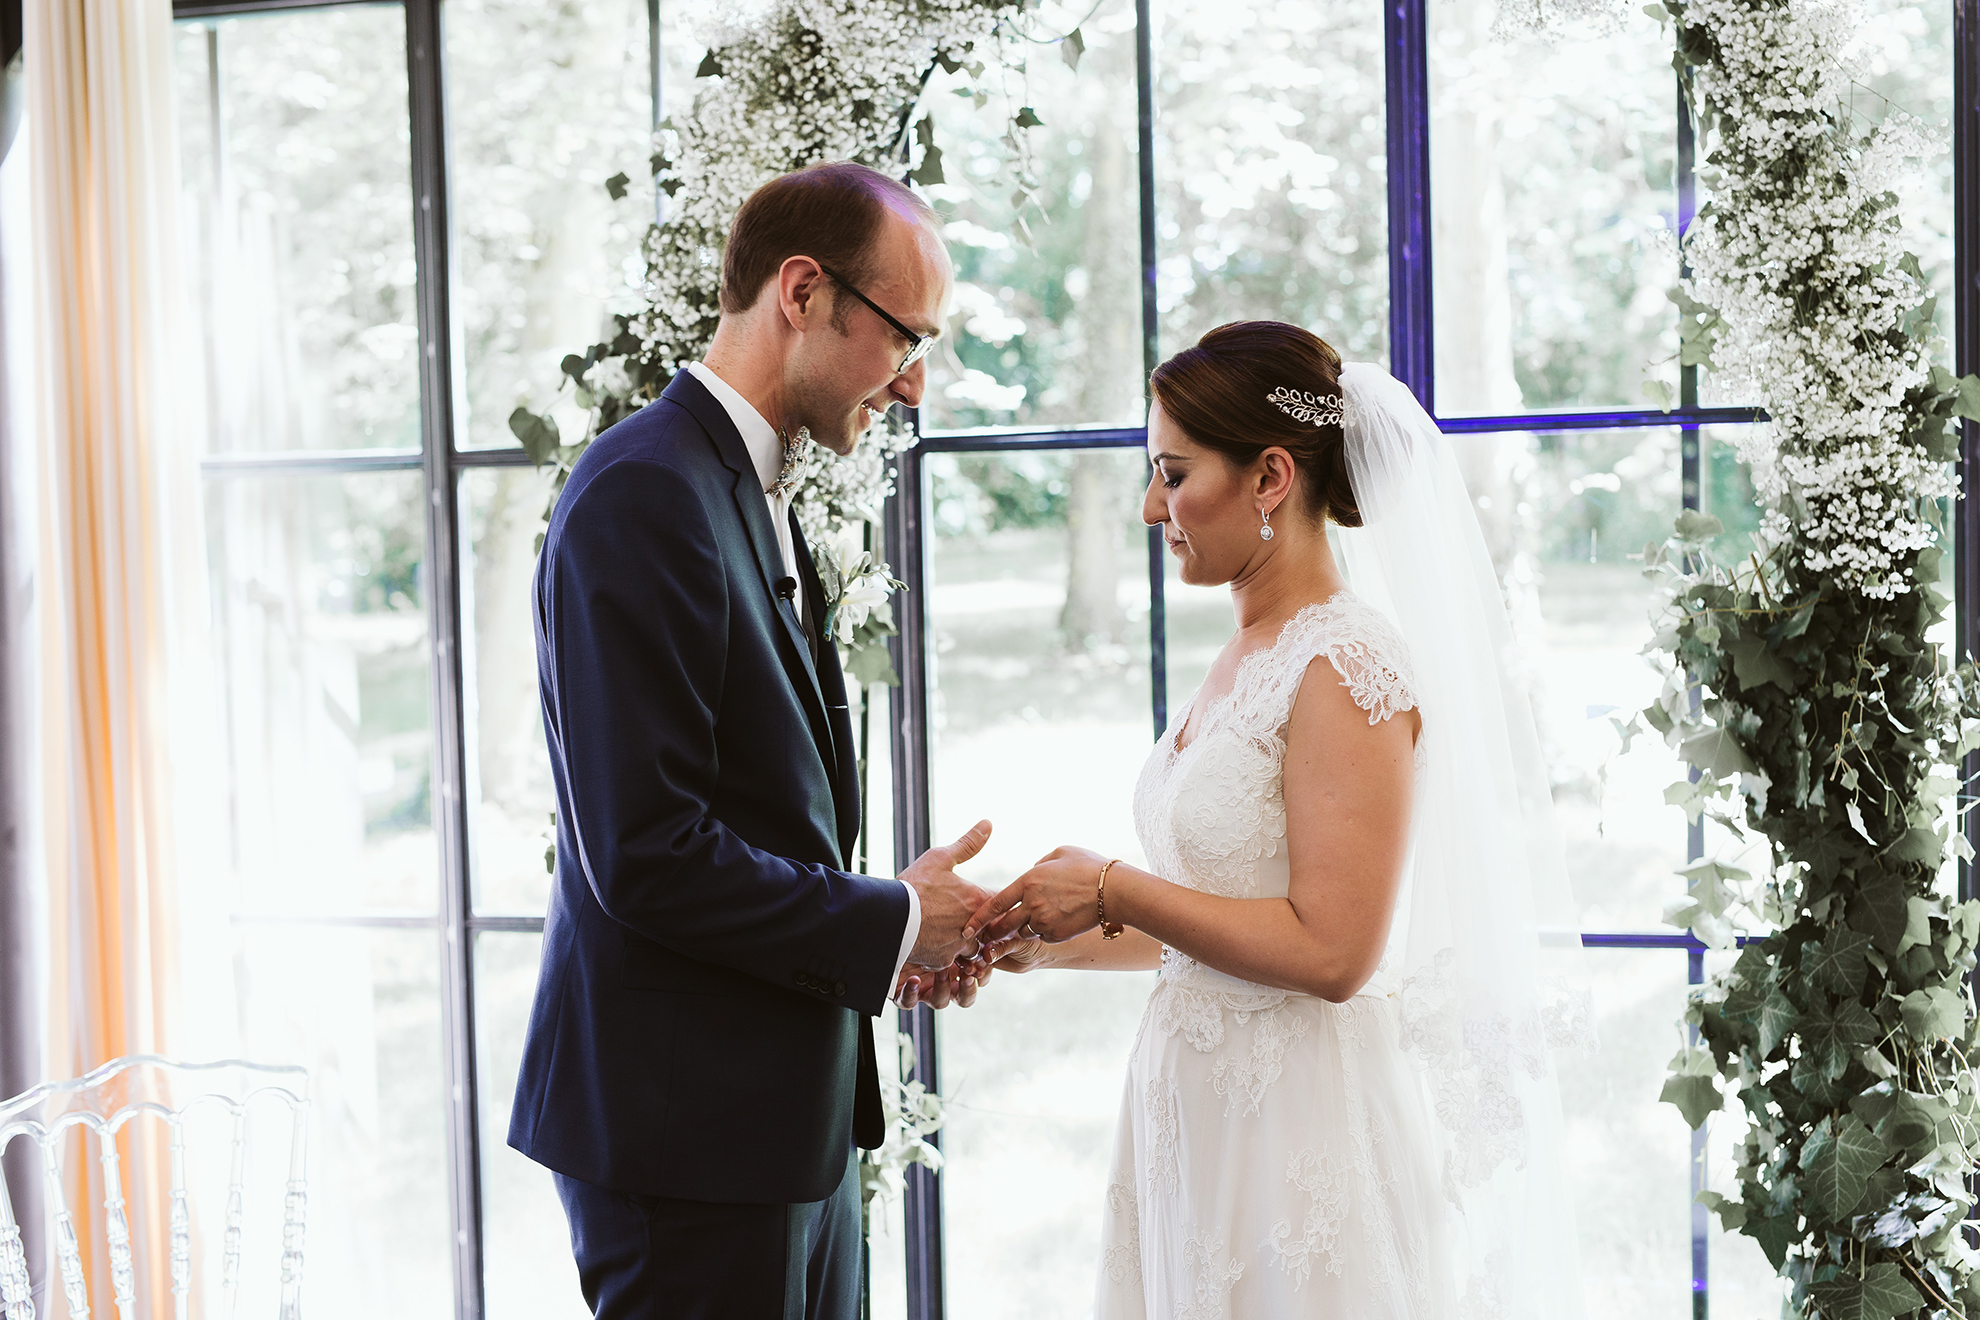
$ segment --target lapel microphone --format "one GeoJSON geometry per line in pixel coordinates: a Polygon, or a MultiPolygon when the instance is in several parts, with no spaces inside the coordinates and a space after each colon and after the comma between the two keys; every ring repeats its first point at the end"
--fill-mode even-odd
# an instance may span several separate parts
{"type": "Polygon", "coordinates": [[[790,576],[785,576],[775,580],[774,589],[777,596],[784,600],[794,602],[798,585],[797,578],[790,576]]]}

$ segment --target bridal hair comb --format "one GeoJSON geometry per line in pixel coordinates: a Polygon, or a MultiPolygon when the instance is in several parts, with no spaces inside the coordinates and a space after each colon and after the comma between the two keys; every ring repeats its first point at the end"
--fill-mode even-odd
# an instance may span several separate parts
{"type": "Polygon", "coordinates": [[[1299,422],[1319,426],[1344,424],[1348,416],[1344,398],[1337,394],[1318,395],[1279,387],[1266,396],[1267,400],[1299,422]]]}

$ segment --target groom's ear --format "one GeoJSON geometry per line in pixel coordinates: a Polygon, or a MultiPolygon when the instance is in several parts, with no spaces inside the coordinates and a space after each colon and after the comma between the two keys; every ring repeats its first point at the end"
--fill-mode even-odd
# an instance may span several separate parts
{"type": "Polygon", "coordinates": [[[793,255],[780,264],[771,292],[776,298],[778,312],[792,329],[803,331],[808,323],[815,325],[817,316],[830,311],[830,301],[824,289],[827,278],[817,263],[810,257],[793,255]]]}

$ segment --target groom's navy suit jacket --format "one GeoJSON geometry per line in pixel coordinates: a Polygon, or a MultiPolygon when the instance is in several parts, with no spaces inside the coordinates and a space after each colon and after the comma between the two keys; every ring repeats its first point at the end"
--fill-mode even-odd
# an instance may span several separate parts
{"type": "MultiPolygon", "coordinates": [[[[902,884],[843,870],[859,826],[856,757],[840,665],[829,641],[815,652],[789,603],[775,592],[786,573],[756,469],[724,408],[690,372],[679,373],[660,399],[598,437],[576,465],[551,517],[536,572],[535,628],[542,707],[558,798],[556,870],[508,1142],[551,1170],[613,1190],[702,1201],[788,1203],[822,1200],[841,1183],[852,1144],[879,1145],[883,1130],[869,1019],[885,1008],[909,906],[902,884]]],[[[824,600],[801,536],[796,541],[809,618],[823,622],[824,600]]]]}

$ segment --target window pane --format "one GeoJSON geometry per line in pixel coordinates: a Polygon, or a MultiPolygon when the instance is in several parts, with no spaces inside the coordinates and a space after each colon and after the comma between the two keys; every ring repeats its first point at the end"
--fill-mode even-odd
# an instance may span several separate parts
{"type": "MultiPolygon", "coordinates": [[[[1669,1320],[1691,1314],[1689,1130],[1673,1107],[1657,1102],[1666,1062],[1678,1046],[1686,991],[1686,954],[1681,950],[1590,950],[1586,960],[1594,992],[1600,1048],[1581,1059],[1563,1060],[1561,1089],[1568,1134],[1566,1162],[1573,1194],[1586,1296],[1600,1300],[1604,1320],[1669,1320]]],[[[1729,1309],[1727,1314],[1765,1314],[1729,1309]]]]}
{"type": "Polygon", "coordinates": [[[206,490],[216,679],[225,722],[227,816],[235,905],[244,910],[319,913],[433,910],[438,891],[431,783],[433,753],[430,656],[424,601],[424,526],[420,472],[413,471],[285,478],[209,477],[206,490]]]}
{"type": "Polygon", "coordinates": [[[559,394],[561,358],[611,336],[609,313],[632,311],[643,268],[639,239],[653,215],[651,169],[652,81],[645,0],[599,0],[583,5],[545,5],[527,0],[447,0],[446,25],[451,212],[457,267],[452,312],[464,349],[468,413],[458,426],[463,447],[513,447],[508,417],[519,403],[539,412],[557,398],[556,419],[567,441],[580,435],[585,419],[568,389],[559,394]],[[605,181],[626,174],[627,193],[615,202],[605,181]]]}
{"type": "Polygon", "coordinates": [[[536,985],[542,944],[541,935],[485,932],[475,937],[475,954],[484,1234],[484,1286],[489,1320],[506,1320],[510,1317],[580,1320],[589,1313],[580,1289],[566,1220],[549,1171],[505,1144],[527,1020],[536,985]]]}
{"type": "MultiPolygon", "coordinates": [[[[1429,9],[1437,409],[1447,415],[1584,407],[1649,407],[1640,386],[1676,349],[1676,312],[1665,293],[1675,282],[1675,255],[1665,246],[1675,218],[1676,85],[1668,33],[1631,5],[1616,33],[1500,38],[1493,35],[1496,5],[1432,4],[1429,9]]],[[[1655,372],[1675,380],[1675,365],[1655,372]]]]}
{"type": "Polygon", "coordinates": [[[1351,360],[1388,362],[1386,139],[1382,12],[1378,5],[1322,7],[1299,0],[1182,0],[1159,7],[1157,113],[1159,284],[1163,356],[1179,350],[1224,321],[1253,318],[1290,321],[1314,330],[1351,360]]]}
{"type": "Polygon", "coordinates": [[[1626,755],[1613,721],[1627,722],[1658,695],[1661,679],[1641,653],[1650,636],[1654,587],[1637,560],[1646,542],[1666,537],[1679,506],[1678,433],[1661,429],[1453,437],[1511,606],[1516,637],[1531,658],[1531,683],[1543,749],[1554,776],[1554,794],[1572,882],[1586,930],[1661,930],[1662,904],[1682,891],[1674,870],[1684,864],[1685,831],[1682,813],[1664,803],[1664,789],[1683,775],[1682,766],[1653,730],[1638,736],[1626,755]]]}
{"type": "Polygon", "coordinates": [[[1031,48],[1023,76],[1001,81],[993,70],[983,80],[993,95],[983,109],[959,92],[977,85],[966,73],[936,73],[922,101],[934,118],[947,181],[926,190],[944,217],[957,271],[956,317],[929,362],[924,424],[933,429],[984,426],[1139,425],[1143,411],[1133,5],[1124,0],[1101,0],[1097,8],[1045,0],[1036,20],[1041,31],[1060,34],[1078,25],[1086,45],[1077,72],[1066,67],[1055,46],[1031,48]],[[1044,124],[1028,133],[1045,216],[1030,210],[1028,238],[1010,202],[1011,180],[1002,172],[1007,95],[1010,113],[1029,103],[1044,124]]]}
{"type": "MultiPolygon", "coordinates": [[[[439,978],[440,937],[435,930],[372,930],[267,923],[236,924],[208,948],[215,963],[233,968],[241,1057],[307,1067],[311,1092],[305,1305],[317,1314],[423,1319],[452,1312],[452,1293],[439,978]]],[[[281,1148],[263,1145],[255,1163],[264,1164],[281,1148]]],[[[244,1298],[243,1313],[255,1313],[254,1298],[244,1298]]],[[[259,1313],[276,1311],[272,1295],[259,1313]]]]}
{"type": "Polygon", "coordinates": [[[180,25],[176,35],[175,76],[186,213],[195,219],[188,238],[189,272],[207,360],[209,450],[215,451],[419,446],[419,390],[404,17],[398,5],[380,5],[281,13],[180,25]]]}
{"type": "MultiPolygon", "coordinates": [[[[1152,743],[1147,661],[1145,540],[1133,513],[1143,468],[1141,454],[1131,451],[929,458],[935,527],[926,606],[931,638],[931,772],[934,837],[947,841],[984,816],[997,827],[990,844],[966,872],[976,883],[999,888],[1054,846],[1075,842],[1142,865],[1131,821],[1131,788],[1152,743]]],[[[973,1009],[938,1016],[943,1090],[952,1100],[944,1180],[948,1241],[948,1296],[957,1318],[1085,1316],[1090,1310],[1108,1161],[1126,1060],[1152,974],[1050,972],[994,979],[973,1009]],[[1024,1288],[1007,1287],[1011,1261],[1024,1261],[1024,1288]],[[1042,1171],[1050,1171],[1051,1196],[1038,1196],[1042,1171]]]]}
{"type": "Polygon", "coordinates": [[[1850,104],[1864,126],[1881,121],[1894,111],[1908,112],[1939,133],[1946,150],[1897,182],[1906,247],[1918,256],[1939,297],[1938,323],[1946,337],[1944,364],[1951,369],[1953,282],[1954,166],[1950,120],[1953,110],[1953,6],[1945,0],[1911,3],[1900,0],[1872,0],[1863,11],[1868,76],[1850,104]]]}
{"type": "Polygon", "coordinates": [[[533,573],[551,483],[531,467],[472,468],[460,477],[461,520],[465,553],[462,573],[464,630],[472,641],[468,713],[476,777],[470,797],[473,895],[477,913],[541,915],[547,908],[550,879],[545,856],[553,841],[551,820],[557,801],[543,730],[533,635],[533,573]]]}
{"type": "Polygon", "coordinates": [[[1216,656],[1235,633],[1234,603],[1228,586],[1203,587],[1183,584],[1175,557],[1165,549],[1164,593],[1167,648],[1167,713],[1172,723],[1201,686],[1216,656]]]}

